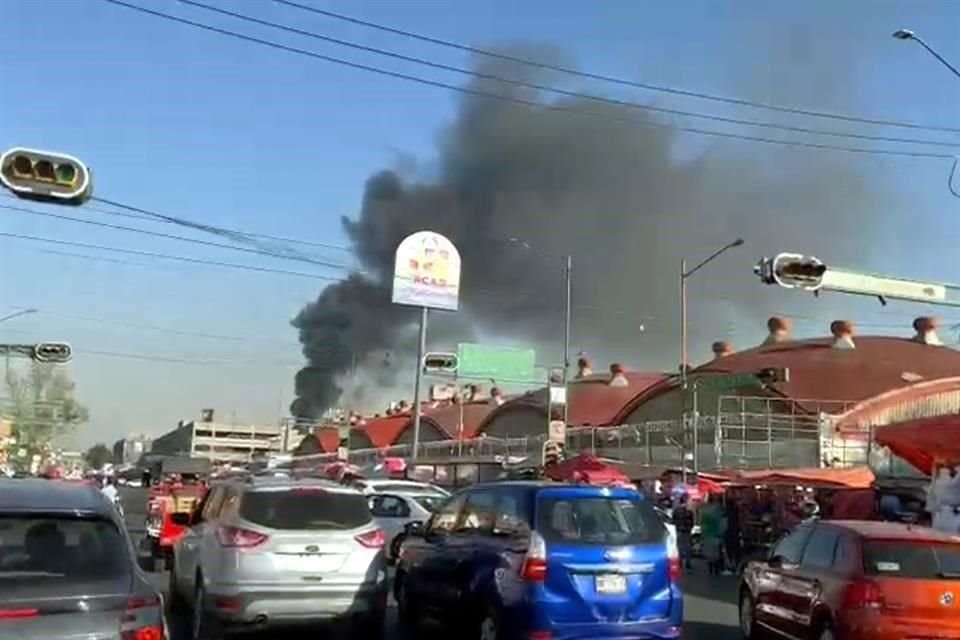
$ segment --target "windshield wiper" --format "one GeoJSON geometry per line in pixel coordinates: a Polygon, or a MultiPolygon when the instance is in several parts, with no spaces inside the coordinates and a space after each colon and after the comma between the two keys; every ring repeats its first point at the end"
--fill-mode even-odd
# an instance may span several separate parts
{"type": "Polygon", "coordinates": [[[50,578],[61,578],[66,577],[66,573],[62,573],[39,571],[34,571],[25,570],[21,571],[0,571],[0,578],[4,579],[9,578],[33,578],[37,577],[50,578]]]}

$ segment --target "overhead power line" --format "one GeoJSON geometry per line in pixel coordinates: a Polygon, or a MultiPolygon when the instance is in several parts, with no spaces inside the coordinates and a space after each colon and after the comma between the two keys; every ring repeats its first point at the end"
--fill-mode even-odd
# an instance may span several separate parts
{"type": "Polygon", "coordinates": [[[463,44],[360,19],[288,0],[274,0],[274,2],[304,11],[441,46],[526,66],[540,68],[568,75],[653,91],[749,107],[799,115],[824,118],[856,123],[955,133],[960,133],[960,128],[943,127],[886,119],[872,118],[783,106],[660,85],[640,82],[619,77],[590,72],[532,60],[463,44]]]}
{"type": "Polygon", "coordinates": [[[265,273],[271,273],[306,278],[313,280],[339,281],[343,278],[326,275],[286,270],[235,263],[218,261],[138,250],[126,249],[104,245],[98,245],[38,236],[5,232],[0,232],[0,237],[4,237],[58,245],[100,250],[176,261],[265,273]]]}
{"type": "Polygon", "coordinates": [[[163,222],[197,229],[231,237],[256,238],[343,251],[352,252],[351,248],[346,246],[267,234],[247,231],[200,223],[183,218],[163,214],[146,209],[99,197],[93,197],[92,200],[131,212],[127,213],[94,207],[88,205],[84,206],[85,209],[109,215],[163,222]]]}
{"type": "Polygon", "coordinates": [[[376,74],[452,91],[501,101],[514,103],[543,110],[596,118],[644,127],[679,131],[707,136],[755,142],[774,145],[849,152],[853,153],[920,158],[953,159],[953,155],[944,153],[853,147],[801,141],[782,140],[754,135],[742,134],[640,120],[612,117],[606,114],[499,94],[462,86],[355,62],[264,39],[157,11],[118,0],[103,0],[109,3],[166,20],[183,24],[236,39],[376,74]]]}
{"type": "Polygon", "coordinates": [[[672,108],[646,105],[631,101],[611,98],[584,93],[477,71],[412,56],[308,31],[190,0],[177,0],[183,4],[256,24],[366,52],[472,77],[564,96],[643,111],[710,120],[717,122],[806,134],[885,142],[932,145],[946,147],[960,147],[960,142],[937,141],[844,132],[827,131],[815,128],[773,123],[694,112],[672,108]]]}
{"type": "Polygon", "coordinates": [[[352,271],[352,267],[343,264],[303,257],[294,256],[262,250],[220,243],[131,227],[95,221],[31,209],[6,205],[0,205],[0,209],[52,218],[90,226],[94,226],[167,239],[188,243],[265,256],[278,259],[291,260],[327,267],[352,271]]]}

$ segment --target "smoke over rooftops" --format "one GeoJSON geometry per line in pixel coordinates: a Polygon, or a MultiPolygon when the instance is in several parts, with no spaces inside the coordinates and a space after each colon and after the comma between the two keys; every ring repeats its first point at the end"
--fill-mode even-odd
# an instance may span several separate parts
{"type": "MultiPolygon", "coordinates": [[[[636,362],[642,369],[675,368],[677,331],[675,283],[663,266],[678,264],[681,256],[706,255],[734,237],[744,236],[760,252],[790,239],[791,245],[839,260],[854,253],[850,236],[866,242],[860,220],[888,203],[867,187],[850,155],[766,146],[680,134],[671,129],[651,127],[652,117],[640,110],[599,104],[588,99],[564,99],[553,103],[602,116],[584,117],[468,95],[461,98],[455,118],[439,138],[435,171],[428,177],[408,180],[387,169],[368,178],[358,216],[342,221],[365,272],[328,287],[294,319],[308,364],[297,374],[293,414],[315,418],[339,400],[347,372],[381,365],[372,355],[389,349],[394,363],[376,385],[411,378],[417,311],[390,304],[390,285],[395,247],[407,234],[427,228],[448,236],[459,247],[463,265],[460,313],[431,313],[428,342],[446,347],[470,340],[473,331],[526,341],[541,354],[556,353],[562,334],[563,282],[561,256],[573,254],[574,349],[636,362]],[[538,254],[508,242],[511,237],[528,241],[538,254]],[[651,317],[640,334],[635,319],[651,317]]],[[[761,295],[749,269],[756,256],[741,249],[724,256],[697,275],[697,287],[722,287],[726,312],[699,301],[691,306],[692,342],[711,339],[720,322],[762,313],[761,295]]],[[[557,79],[536,69],[484,58],[475,65],[478,71],[548,84],[557,79]]],[[[553,101],[532,91],[476,79],[470,86],[528,100],[553,101]]],[[[509,49],[510,54],[557,61],[556,51],[509,49]]],[[[775,101],[766,86],[764,98],[775,101]]]]}

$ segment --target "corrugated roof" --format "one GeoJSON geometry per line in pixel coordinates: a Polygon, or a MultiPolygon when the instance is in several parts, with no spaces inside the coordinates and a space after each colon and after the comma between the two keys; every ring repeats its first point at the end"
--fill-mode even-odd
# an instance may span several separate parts
{"type": "MultiPolygon", "coordinates": [[[[628,386],[609,386],[609,375],[598,374],[585,378],[571,381],[569,388],[568,405],[569,424],[576,426],[605,426],[612,425],[624,406],[637,396],[645,394],[648,390],[670,378],[667,374],[656,372],[627,372],[628,386]]],[[[487,424],[502,412],[533,407],[545,414],[548,397],[547,388],[543,388],[511,399],[489,413],[478,427],[477,431],[482,431],[487,424]]]]}
{"type": "MultiPolygon", "coordinates": [[[[454,439],[458,437],[461,414],[460,406],[456,404],[449,404],[436,408],[426,410],[423,415],[423,419],[432,423],[442,431],[454,439]]],[[[463,432],[462,437],[466,439],[474,437],[483,421],[490,412],[497,408],[496,404],[488,400],[475,401],[462,404],[463,432]]]]}
{"type": "Polygon", "coordinates": [[[382,448],[391,446],[397,439],[411,420],[411,416],[408,412],[379,418],[370,419],[361,429],[367,436],[375,448],[382,448]]]}
{"type": "MultiPolygon", "coordinates": [[[[778,395],[795,400],[802,409],[816,410],[815,401],[855,403],[898,388],[908,387],[917,382],[954,376],[960,374],[960,352],[947,347],[929,345],[904,338],[877,336],[854,336],[856,348],[848,350],[833,349],[833,338],[808,339],[764,345],[714,360],[693,370],[691,375],[704,374],[747,373],[770,367],[785,367],[790,369],[790,382],[772,385],[778,395]]],[[[651,398],[678,385],[675,377],[652,388],[645,395],[633,399],[618,418],[622,421],[641,404],[651,398]]]]}

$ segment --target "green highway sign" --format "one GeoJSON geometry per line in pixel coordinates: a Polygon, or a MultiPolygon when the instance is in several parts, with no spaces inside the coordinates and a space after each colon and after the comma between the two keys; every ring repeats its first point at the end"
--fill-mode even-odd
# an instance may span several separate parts
{"type": "Polygon", "coordinates": [[[458,376],[466,378],[491,379],[497,381],[526,381],[533,382],[542,381],[543,377],[537,370],[535,365],[536,355],[534,349],[526,349],[495,347],[469,343],[460,343],[458,347],[458,376]]]}
{"type": "Polygon", "coordinates": [[[693,386],[699,389],[708,389],[720,391],[754,387],[758,388],[763,386],[763,382],[755,374],[749,373],[741,373],[737,374],[730,374],[699,377],[694,381],[693,386]]]}

